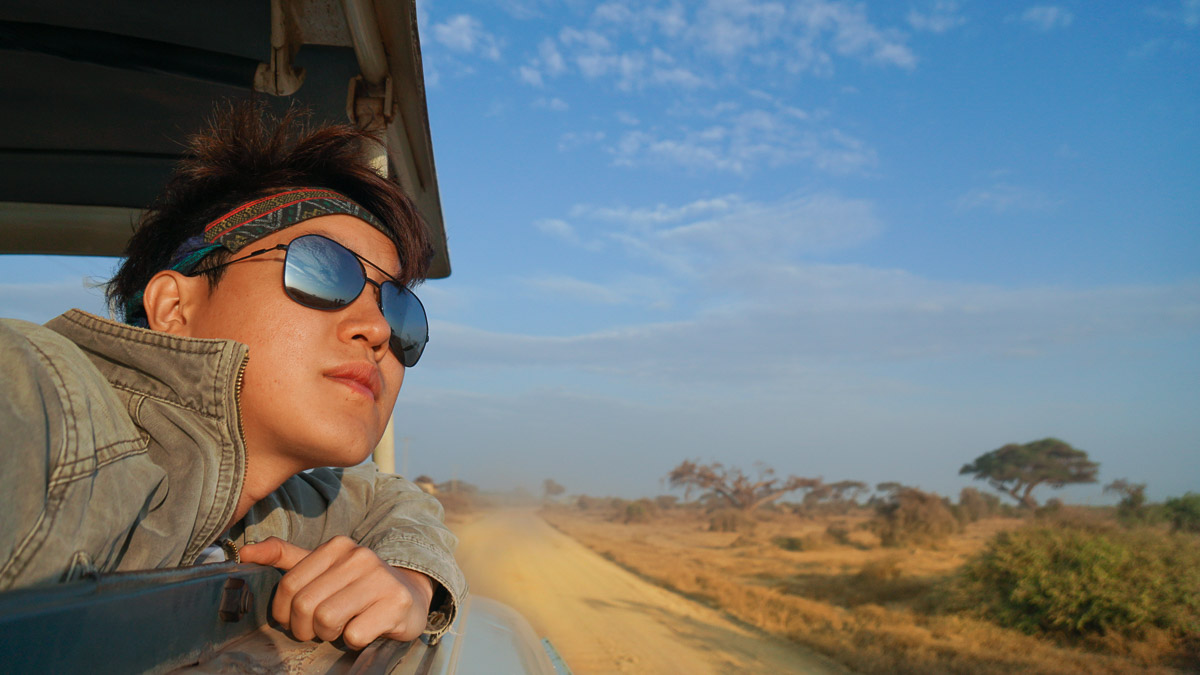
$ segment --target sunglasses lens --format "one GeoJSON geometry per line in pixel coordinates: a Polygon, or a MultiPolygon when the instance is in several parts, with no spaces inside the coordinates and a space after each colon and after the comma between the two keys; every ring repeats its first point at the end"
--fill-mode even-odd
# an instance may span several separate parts
{"type": "Polygon", "coordinates": [[[313,308],[327,310],[345,307],[354,301],[361,292],[365,283],[361,264],[352,252],[330,240],[316,235],[305,235],[292,241],[287,250],[284,275],[284,286],[288,295],[298,303],[313,308]]]}
{"type": "Polygon", "coordinates": [[[392,350],[406,367],[413,367],[420,358],[428,338],[428,327],[426,313],[418,298],[408,289],[391,282],[385,282],[381,288],[381,302],[382,312],[392,329],[391,344],[392,350]]]}
{"type": "MultiPolygon", "coordinates": [[[[284,285],[286,293],[298,303],[315,309],[334,310],[346,307],[357,299],[365,284],[363,267],[354,253],[337,243],[319,235],[304,235],[293,240],[288,246],[285,260],[284,285]]],[[[380,306],[384,317],[391,328],[390,348],[407,368],[414,366],[420,358],[428,338],[427,318],[423,307],[415,295],[408,289],[389,281],[380,286],[380,306]]]]}

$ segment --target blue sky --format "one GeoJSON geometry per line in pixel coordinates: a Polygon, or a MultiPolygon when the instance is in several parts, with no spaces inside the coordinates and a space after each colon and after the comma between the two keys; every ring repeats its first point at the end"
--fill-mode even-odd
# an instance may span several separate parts
{"type": "MultiPolygon", "coordinates": [[[[1154,498],[1200,489],[1200,143],[1200,1],[1129,3],[842,2],[838,1],[587,2],[429,0],[418,3],[431,126],[454,273],[418,290],[432,318],[431,342],[420,365],[409,372],[397,409],[398,436],[411,439],[410,471],[502,488],[554,478],[573,492],[635,496],[666,491],[658,480],[686,457],[748,467],[761,460],[784,474],[910,483],[951,495],[972,482],[956,474],[961,464],[1004,444],[1057,435],[1100,461],[1102,483],[1121,477],[1148,484],[1154,498]]],[[[44,321],[69,304],[100,307],[79,277],[104,277],[112,262],[59,258],[6,261],[0,276],[0,313],[44,321]]],[[[1073,500],[1103,502],[1098,484],[1068,491],[1073,500]]]]}

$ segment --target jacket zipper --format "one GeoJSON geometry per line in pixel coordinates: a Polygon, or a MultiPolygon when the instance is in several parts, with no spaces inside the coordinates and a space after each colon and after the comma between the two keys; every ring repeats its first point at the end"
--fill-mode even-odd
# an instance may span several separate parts
{"type": "Polygon", "coordinates": [[[226,561],[232,561],[239,564],[241,563],[240,552],[239,548],[233,540],[227,537],[221,539],[217,542],[220,547],[226,554],[226,561]]]}
{"type": "MultiPolygon", "coordinates": [[[[242,444],[244,456],[240,485],[244,488],[248,456],[244,434],[240,397],[243,385],[245,371],[248,364],[249,357],[247,353],[243,358],[239,367],[235,381],[235,406],[237,410],[237,423],[239,439],[242,444]]],[[[240,553],[236,544],[230,539],[225,536],[215,542],[219,546],[226,552],[227,558],[240,563],[240,553]]],[[[240,492],[235,496],[234,511],[237,507],[237,502],[240,498],[240,492]]]]}

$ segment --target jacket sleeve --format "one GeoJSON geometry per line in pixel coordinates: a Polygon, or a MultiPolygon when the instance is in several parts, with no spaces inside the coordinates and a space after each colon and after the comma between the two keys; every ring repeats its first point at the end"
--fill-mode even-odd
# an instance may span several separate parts
{"type": "Polygon", "coordinates": [[[268,497],[258,503],[231,535],[242,544],[277,536],[298,546],[312,550],[337,535],[348,536],[372,550],[390,565],[414,570],[429,576],[436,584],[425,633],[437,639],[449,628],[467,591],[467,584],[453,557],[457,538],[443,525],[443,509],[438,501],[407,480],[379,472],[374,464],[368,463],[347,469],[315,469],[294,476],[268,497]]]}
{"type": "Polygon", "coordinates": [[[49,329],[25,322],[0,319],[0,514],[0,590],[65,581],[90,572],[115,570],[121,560],[132,528],[164,482],[165,473],[150,461],[146,453],[147,442],[129,420],[125,408],[99,372],[73,343],[49,329]]]}

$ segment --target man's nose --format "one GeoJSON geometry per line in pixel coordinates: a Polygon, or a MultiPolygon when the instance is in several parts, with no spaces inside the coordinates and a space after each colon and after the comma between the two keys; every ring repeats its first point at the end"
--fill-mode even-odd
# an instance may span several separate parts
{"type": "Polygon", "coordinates": [[[383,316],[379,301],[379,287],[368,280],[359,297],[342,310],[343,316],[339,324],[339,330],[344,340],[363,340],[374,352],[387,351],[391,334],[391,327],[383,316]]]}

